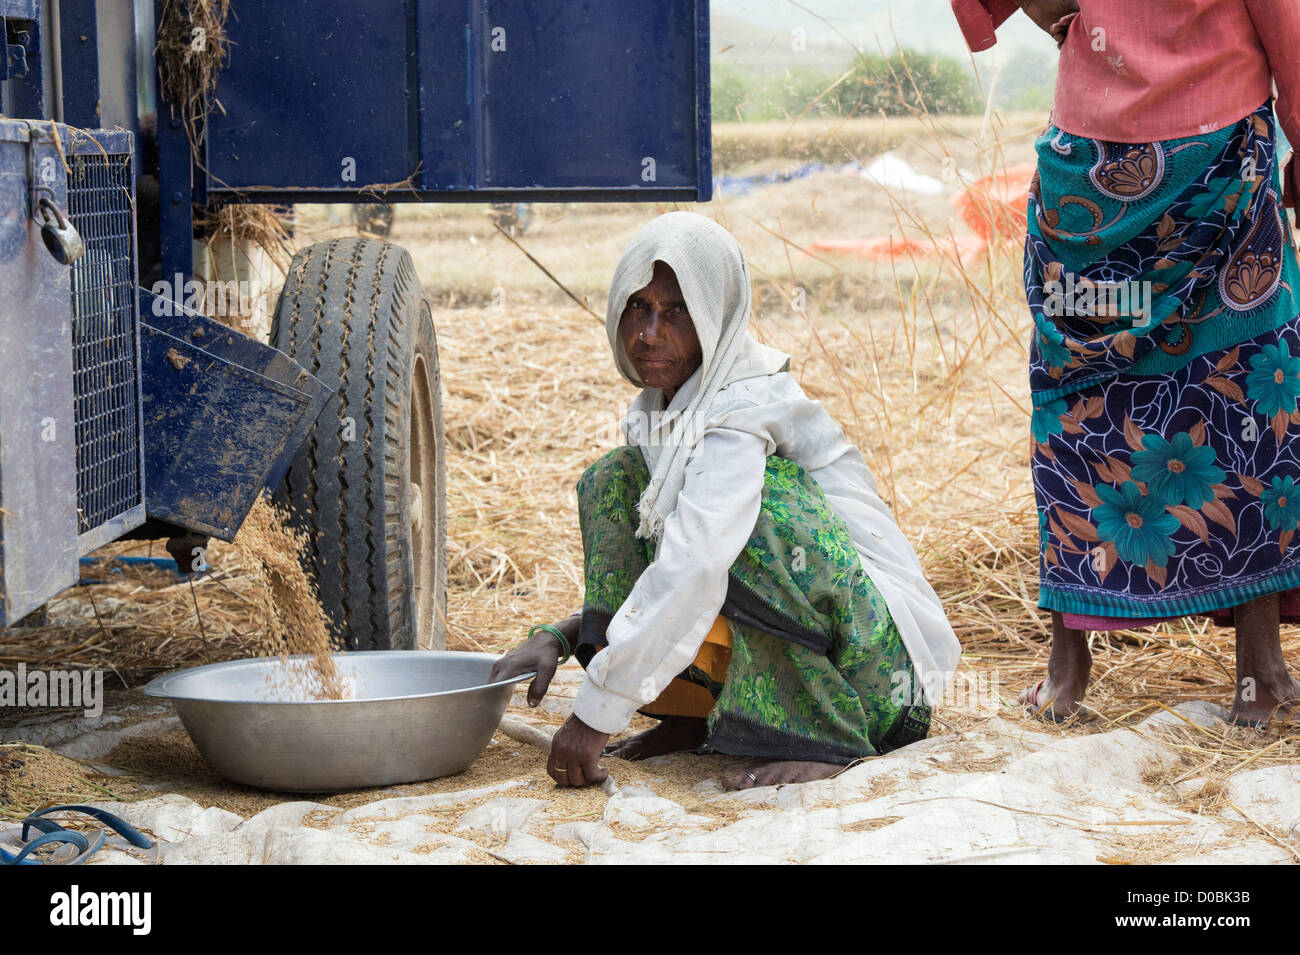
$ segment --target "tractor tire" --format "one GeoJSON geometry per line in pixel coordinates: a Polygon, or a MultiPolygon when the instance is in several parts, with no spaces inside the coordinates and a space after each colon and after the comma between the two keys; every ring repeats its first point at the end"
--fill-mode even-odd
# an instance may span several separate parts
{"type": "Polygon", "coordinates": [[[447,569],[444,440],[438,357],[430,306],[406,249],[371,238],[347,238],[313,245],[295,254],[273,319],[271,341],[334,391],[288,472],[281,494],[308,540],[308,568],[337,637],[348,650],[444,649],[447,569]]]}

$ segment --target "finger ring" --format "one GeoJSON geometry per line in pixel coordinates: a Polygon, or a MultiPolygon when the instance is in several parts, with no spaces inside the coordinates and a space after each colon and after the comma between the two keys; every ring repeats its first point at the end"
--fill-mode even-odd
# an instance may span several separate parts
{"type": "Polygon", "coordinates": [[[754,783],[757,784],[757,779],[755,775],[751,772],[750,772],[745,775],[754,783]]]}
{"type": "Polygon", "coordinates": [[[561,773],[567,773],[567,769],[563,769],[558,767],[556,767],[554,772],[561,773]]]}

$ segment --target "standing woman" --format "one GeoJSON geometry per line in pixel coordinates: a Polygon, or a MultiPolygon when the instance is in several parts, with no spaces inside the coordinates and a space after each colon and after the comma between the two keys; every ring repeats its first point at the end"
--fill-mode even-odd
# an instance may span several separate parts
{"type": "Polygon", "coordinates": [[[1040,524],[1040,607],[1051,611],[1053,638],[1047,676],[1020,697],[1038,715],[1060,721],[1079,712],[1091,666],[1085,631],[1131,628],[1203,612],[1236,626],[1237,683],[1230,718],[1255,725],[1289,714],[1300,700],[1300,685],[1287,673],[1279,641],[1279,606],[1288,611],[1300,578],[1300,272],[1284,203],[1294,202],[1294,164],[1283,173],[1277,162],[1274,112],[1292,142],[1300,142],[1300,3],[1295,0],[1175,0],[1153,5],[1122,0],[953,0],[953,8],[972,51],[994,45],[996,27],[1019,8],[1057,39],[1061,52],[1051,125],[1037,141],[1038,171],[1031,187],[1023,279],[1034,324],[1030,358],[1034,483],[1040,524]]]}

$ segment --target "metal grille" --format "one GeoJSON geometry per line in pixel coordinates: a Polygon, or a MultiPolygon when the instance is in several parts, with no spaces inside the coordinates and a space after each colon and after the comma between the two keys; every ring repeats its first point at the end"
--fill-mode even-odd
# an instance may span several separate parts
{"type": "Polygon", "coordinates": [[[77,491],[81,533],[99,526],[142,502],[138,409],[137,319],[134,290],[131,154],[96,152],[68,156],[69,217],[85,243],[85,254],[71,267],[77,491]]]}

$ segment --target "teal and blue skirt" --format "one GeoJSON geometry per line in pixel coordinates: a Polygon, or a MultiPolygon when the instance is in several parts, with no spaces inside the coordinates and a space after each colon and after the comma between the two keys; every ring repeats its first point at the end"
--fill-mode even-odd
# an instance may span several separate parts
{"type": "Polygon", "coordinates": [[[1040,607],[1063,612],[1079,629],[1114,629],[1128,621],[1222,611],[1259,596],[1300,587],[1300,303],[1296,251],[1282,195],[1270,103],[1233,125],[1209,134],[1151,143],[1121,144],[1077,137],[1051,126],[1037,141],[1038,171],[1031,187],[1024,284],[1034,325],[1030,358],[1032,463],[1039,527],[1040,607]]]}

